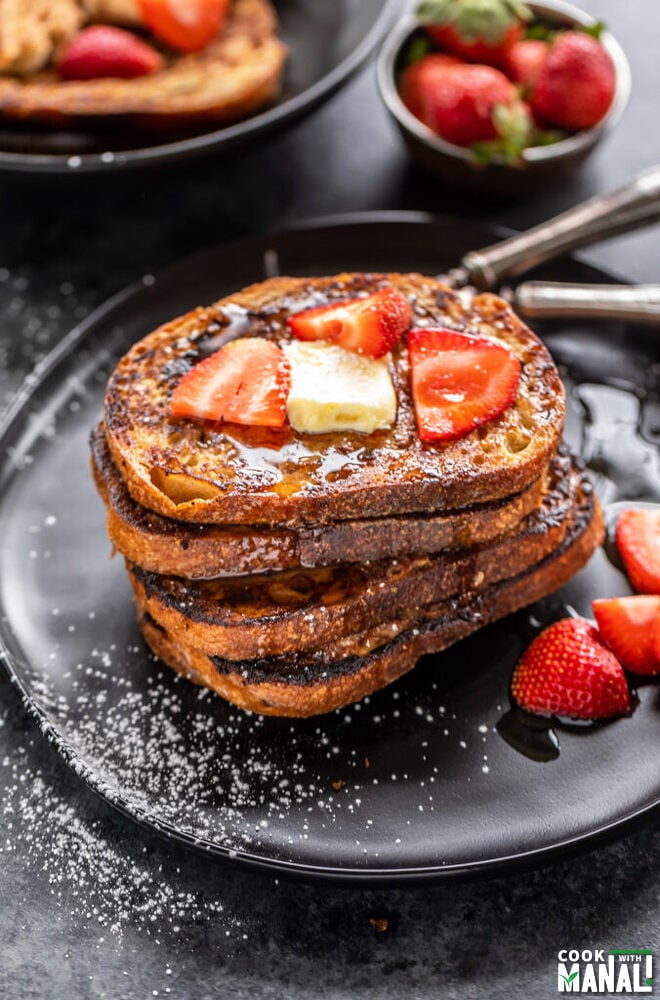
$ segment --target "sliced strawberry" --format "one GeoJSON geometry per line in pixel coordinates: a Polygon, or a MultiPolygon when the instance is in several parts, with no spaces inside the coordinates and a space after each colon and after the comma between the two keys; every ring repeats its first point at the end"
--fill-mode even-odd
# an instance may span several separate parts
{"type": "Polygon", "coordinates": [[[595,600],[592,606],[600,632],[607,645],[620,661],[624,668],[640,674],[653,674],[660,673],[660,662],[654,650],[654,630],[660,621],[660,596],[633,596],[608,599],[595,600]]]}
{"type": "Polygon", "coordinates": [[[655,657],[660,664],[660,617],[655,623],[652,635],[652,646],[655,657]]]}
{"type": "Polygon", "coordinates": [[[411,369],[412,390],[420,438],[424,441],[450,440],[464,436],[478,426],[500,415],[515,399],[521,373],[520,361],[506,348],[497,342],[447,329],[425,329],[412,330],[408,336],[408,347],[411,369]]]}
{"type": "Polygon", "coordinates": [[[608,718],[623,714],[630,709],[630,698],[623,669],[614,654],[603,645],[595,628],[587,620],[567,618],[553,624],[539,635],[525,652],[514,672],[511,689],[513,697],[523,709],[544,716],[557,715],[577,719],[590,720],[608,718]]]}
{"type": "Polygon", "coordinates": [[[506,71],[512,80],[527,89],[532,88],[537,80],[549,51],[549,45],[545,40],[527,39],[518,42],[509,49],[506,60],[506,71]]]}
{"type": "Polygon", "coordinates": [[[429,127],[433,127],[433,120],[431,115],[430,98],[436,87],[441,85],[444,73],[449,68],[461,65],[461,61],[456,57],[443,53],[431,53],[408,67],[404,70],[399,79],[399,88],[401,99],[411,113],[429,127]]]}
{"type": "Polygon", "coordinates": [[[185,52],[194,52],[203,49],[219,34],[229,9],[229,0],[138,0],[143,22],[158,38],[175,49],[185,52]]]}
{"type": "Polygon", "coordinates": [[[306,310],[289,317],[288,324],[293,336],[300,340],[328,340],[346,349],[374,358],[378,358],[388,353],[410,327],[413,315],[411,305],[404,296],[392,288],[385,288],[362,299],[354,299],[306,310]]]}
{"type": "Polygon", "coordinates": [[[290,389],[290,365],[283,352],[277,345],[258,337],[237,339],[228,343],[197,365],[183,377],[172,393],[171,402],[171,416],[229,422],[253,426],[282,427],[286,418],[287,399],[290,389]]]}
{"type": "Polygon", "coordinates": [[[629,579],[636,590],[643,594],[660,594],[660,508],[656,510],[636,509],[625,510],[620,516],[616,528],[616,542],[624,562],[629,579]]]}
{"type": "Polygon", "coordinates": [[[109,25],[96,25],[84,29],[74,36],[63,52],[58,67],[61,77],[66,80],[89,80],[106,77],[133,78],[161,70],[164,66],[164,60],[161,54],[130,32],[109,25]]]}

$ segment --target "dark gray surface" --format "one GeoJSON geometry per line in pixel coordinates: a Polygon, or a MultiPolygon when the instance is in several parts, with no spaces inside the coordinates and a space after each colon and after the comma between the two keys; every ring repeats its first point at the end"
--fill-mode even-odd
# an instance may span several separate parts
{"type": "MultiPolygon", "coordinates": [[[[327,997],[502,998],[556,997],[556,953],[559,947],[658,947],[659,930],[657,834],[647,828],[586,856],[540,871],[484,882],[405,892],[334,891],[241,875],[156,840],[113,813],[66,771],[27,718],[10,684],[1,677],[0,692],[0,998],[93,998],[327,997]],[[368,920],[388,917],[389,930],[381,935],[368,920]]],[[[660,11],[655,0],[591,0],[590,11],[607,20],[632,59],[635,91],[624,121],[569,188],[517,205],[483,206],[439,190],[411,166],[376,99],[372,68],[314,118],[267,145],[233,159],[211,160],[172,171],[97,183],[75,178],[60,183],[2,180],[0,200],[0,393],[5,400],[32,365],[84,312],[133,279],[193,251],[219,241],[315,215],[379,208],[411,208],[459,214],[522,229],[660,159],[656,104],[660,74],[657,58],[660,11]]],[[[635,280],[657,280],[660,233],[656,230],[617,241],[592,254],[598,262],[635,280]]]]}

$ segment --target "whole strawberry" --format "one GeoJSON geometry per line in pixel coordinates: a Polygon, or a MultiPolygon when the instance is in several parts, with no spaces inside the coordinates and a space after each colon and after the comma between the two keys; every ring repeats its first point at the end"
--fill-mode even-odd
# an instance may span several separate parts
{"type": "Polygon", "coordinates": [[[66,80],[89,80],[107,77],[133,78],[161,70],[165,64],[162,55],[131,32],[108,25],[95,25],[84,29],[71,40],[62,54],[58,67],[61,77],[66,80]]]}
{"type": "Polygon", "coordinates": [[[591,128],[600,122],[610,108],[616,89],[616,72],[611,56],[596,39],[585,33],[577,31],[568,31],[559,35],[552,45],[538,75],[531,99],[532,110],[537,118],[551,125],[572,131],[591,128]]]}
{"type": "Polygon", "coordinates": [[[630,708],[629,692],[621,664],[600,640],[598,631],[585,619],[568,618],[557,622],[541,633],[525,652],[514,672],[511,689],[513,697],[522,708],[543,716],[558,715],[575,719],[590,720],[610,718],[626,713],[630,708]]]}
{"type": "Polygon", "coordinates": [[[531,89],[536,83],[551,46],[545,40],[525,39],[514,44],[507,54],[506,71],[510,78],[527,90],[531,89]]]}
{"type": "Polygon", "coordinates": [[[506,55],[511,46],[522,38],[525,22],[531,18],[531,11],[519,0],[423,0],[417,10],[417,16],[431,39],[445,50],[470,61],[502,67],[506,65],[506,55]]]}
{"type": "Polygon", "coordinates": [[[439,83],[447,69],[461,64],[459,59],[444,53],[431,53],[406,68],[399,79],[399,89],[402,100],[411,113],[431,128],[432,126],[429,104],[429,98],[439,83]]]}
{"type": "Polygon", "coordinates": [[[426,104],[427,124],[439,135],[447,141],[459,146],[467,147],[479,142],[494,140],[515,132],[520,134],[517,138],[519,147],[526,145],[530,123],[525,107],[519,100],[515,86],[502,72],[492,67],[483,65],[462,64],[447,69],[434,83],[427,96],[426,104]]]}

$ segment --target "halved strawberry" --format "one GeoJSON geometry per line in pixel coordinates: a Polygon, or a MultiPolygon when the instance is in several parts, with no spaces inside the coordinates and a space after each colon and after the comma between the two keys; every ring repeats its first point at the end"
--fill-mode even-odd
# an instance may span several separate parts
{"type": "Polygon", "coordinates": [[[107,77],[134,78],[161,70],[165,66],[162,55],[131,32],[108,25],[95,25],[84,29],[74,36],[63,52],[58,65],[60,76],[66,80],[89,80],[107,77]]]}
{"type": "Polygon", "coordinates": [[[654,629],[660,626],[660,596],[631,596],[616,598],[595,600],[592,605],[595,617],[601,634],[606,643],[625,668],[639,674],[653,674],[660,673],[660,662],[654,650],[654,629]]]}
{"type": "Polygon", "coordinates": [[[544,716],[557,715],[577,719],[590,720],[608,718],[623,714],[630,710],[630,698],[623,669],[614,654],[603,645],[595,628],[586,619],[568,618],[555,623],[541,633],[528,648],[514,671],[511,689],[514,699],[525,710],[544,716]]]}
{"type": "Polygon", "coordinates": [[[179,51],[192,52],[201,50],[219,34],[229,9],[229,0],[138,0],[143,22],[159,39],[179,51]]]}
{"type": "Polygon", "coordinates": [[[616,528],[616,542],[624,562],[628,576],[635,589],[642,594],[660,594],[660,507],[658,510],[638,509],[625,510],[620,516],[616,528]]]}
{"type": "Polygon", "coordinates": [[[388,353],[411,326],[413,315],[411,305],[405,297],[394,289],[387,287],[364,298],[354,299],[306,310],[289,317],[288,324],[293,336],[300,340],[328,340],[346,349],[374,358],[378,358],[388,353]]]}
{"type": "Polygon", "coordinates": [[[437,441],[454,439],[464,436],[478,426],[500,415],[515,400],[521,373],[520,361],[506,348],[497,342],[447,329],[424,329],[412,330],[408,335],[408,347],[411,369],[412,390],[420,438],[424,441],[437,441]]]}
{"type": "Polygon", "coordinates": [[[660,663],[660,617],[655,623],[652,635],[652,646],[655,657],[660,663]]]}
{"type": "Polygon", "coordinates": [[[276,344],[257,337],[232,340],[197,365],[183,377],[174,390],[171,399],[171,412],[174,417],[189,417],[215,421],[223,421],[252,426],[281,427],[286,419],[287,400],[290,389],[290,365],[283,352],[276,344]]]}

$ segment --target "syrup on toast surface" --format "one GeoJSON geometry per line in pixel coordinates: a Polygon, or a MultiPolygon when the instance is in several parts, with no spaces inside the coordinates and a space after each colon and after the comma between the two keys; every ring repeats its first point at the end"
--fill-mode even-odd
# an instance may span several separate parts
{"type": "Polygon", "coordinates": [[[201,579],[326,566],[420,553],[427,554],[484,543],[514,530],[537,505],[546,486],[546,472],[514,497],[438,515],[412,514],[393,517],[351,520],[295,529],[193,524],[166,518],[138,504],[130,495],[111,458],[103,429],[100,425],[91,435],[92,469],[97,488],[106,507],[108,535],[114,547],[131,562],[150,572],[194,579],[201,579]]]}
{"type": "Polygon", "coordinates": [[[508,497],[525,489],[543,474],[560,442],[565,410],[564,390],[549,352],[500,297],[488,294],[476,296],[470,305],[437,280],[419,275],[344,274],[328,278],[275,278],[250,287],[207,308],[201,308],[167,324],[137,343],[122,359],[109,380],[105,406],[105,430],[112,457],[132,497],[143,506],[173,519],[204,523],[299,526],[366,517],[389,516],[419,512],[444,512],[508,497]],[[412,301],[416,326],[444,326],[485,336],[504,344],[521,361],[522,371],[516,402],[495,419],[458,440],[429,446],[419,440],[410,388],[407,353],[402,342],[392,352],[391,371],[397,398],[397,418],[392,428],[372,433],[301,434],[288,427],[278,430],[172,419],[168,411],[171,391],[196,362],[236,336],[259,336],[281,343],[289,339],[286,317],[311,306],[367,294],[387,285],[393,286],[412,301]]]}

